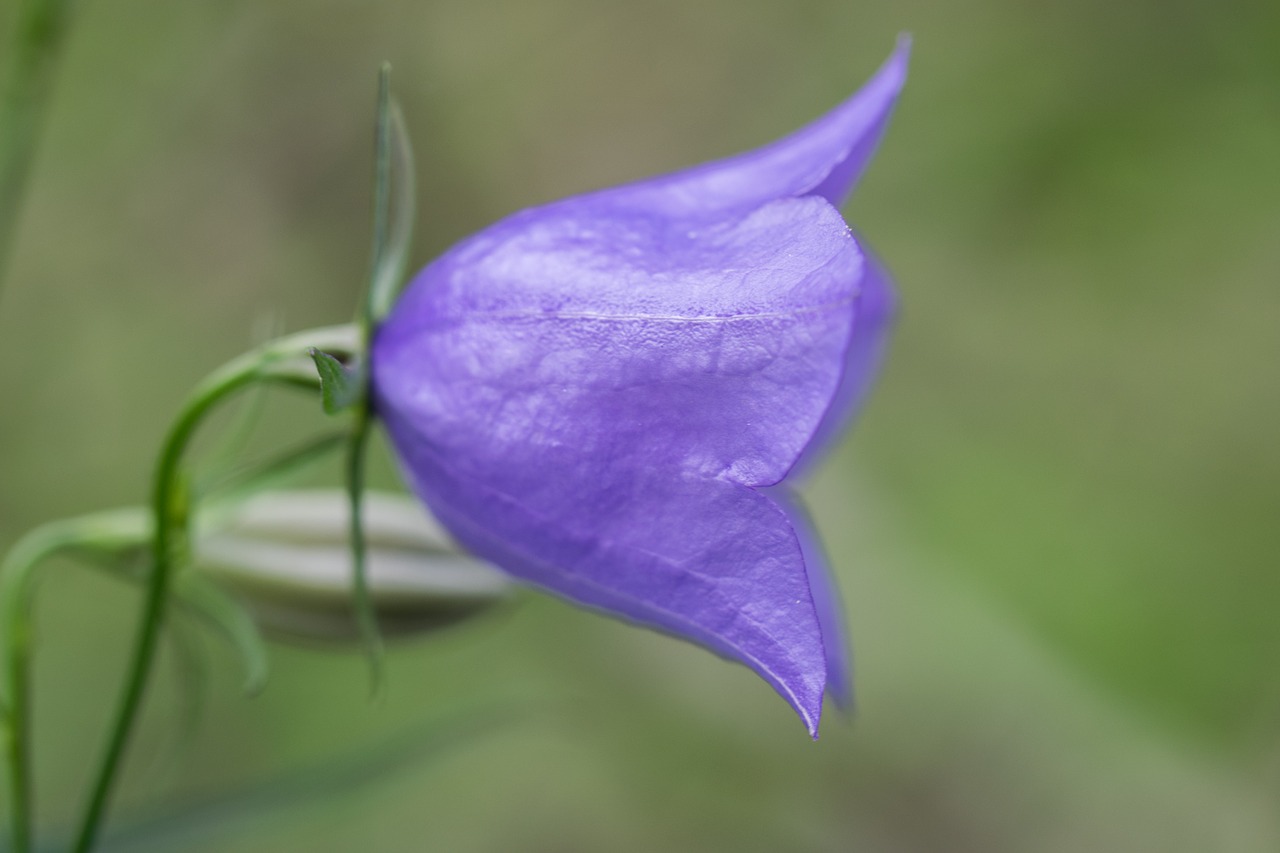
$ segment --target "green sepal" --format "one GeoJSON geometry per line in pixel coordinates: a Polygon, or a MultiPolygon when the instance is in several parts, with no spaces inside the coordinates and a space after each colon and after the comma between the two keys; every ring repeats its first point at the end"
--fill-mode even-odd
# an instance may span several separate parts
{"type": "Polygon", "coordinates": [[[408,268],[408,257],[413,240],[413,224],[416,218],[417,180],[413,163],[413,151],[404,122],[404,116],[396,101],[391,100],[385,120],[385,149],[380,145],[379,158],[388,160],[389,173],[385,179],[389,184],[389,193],[381,193],[381,204],[389,206],[384,218],[389,220],[385,240],[375,261],[369,289],[369,312],[371,323],[377,325],[385,319],[394,305],[408,268]]]}
{"type": "Polygon", "coordinates": [[[373,265],[366,309],[368,322],[375,327],[386,317],[395,301],[406,273],[416,214],[416,177],[411,145],[402,112],[388,91],[380,94],[376,141],[375,202],[375,236],[373,265]]]}
{"type": "Polygon", "coordinates": [[[366,383],[363,372],[346,366],[335,356],[313,347],[307,351],[314,363],[320,379],[320,386],[323,408],[326,414],[335,415],[359,403],[363,398],[366,383]]]}

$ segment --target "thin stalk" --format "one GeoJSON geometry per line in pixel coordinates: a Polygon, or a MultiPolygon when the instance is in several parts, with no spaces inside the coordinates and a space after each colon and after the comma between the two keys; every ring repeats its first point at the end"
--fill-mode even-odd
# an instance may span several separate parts
{"type": "Polygon", "coordinates": [[[4,623],[7,636],[5,676],[7,724],[5,745],[8,762],[10,813],[10,839],[14,853],[29,853],[32,841],[33,810],[30,727],[29,650],[32,632],[29,591],[31,573],[36,565],[74,541],[64,523],[53,523],[33,530],[17,543],[0,566],[0,581],[3,585],[4,623]]]}
{"type": "Polygon", "coordinates": [[[26,0],[18,10],[11,41],[5,52],[7,57],[0,92],[0,284],[3,280],[16,232],[23,194],[53,83],[57,57],[67,29],[74,0],[26,0]]]}
{"type": "Polygon", "coordinates": [[[349,525],[350,546],[353,564],[355,611],[358,629],[369,658],[372,691],[376,694],[381,688],[383,672],[383,647],[368,582],[367,569],[367,550],[363,522],[363,505],[366,451],[370,432],[371,413],[366,399],[356,414],[349,434],[345,462],[345,477],[350,512],[349,525]]]}
{"type": "MultiPolygon", "coordinates": [[[[379,68],[375,130],[375,155],[372,246],[369,283],[355,323],[360,335],[362,353],[366,353],[382,314],[390,305],[390,289],[398,272],[388,270],[388,255],[390,250],[391,179],[397,134],[404,130],[397,124],[390,93],[390,64],[385,62],[379,68]]],[[[357,386],[365,390],[356,404],[348,439],[345,466],[345,478],[350,512],[349,529],[354,585],[354,602],[357,625],[370,662],[372,690],[376,693],[381,687],[383,649],[368,584],[365,541],[362,512],[365,474],[365,458],[373,413],[368,394],[370,366],[367,356],[357,360],[353,366],[359,375],[357,386]]],[[[394,252],[401,255],[408,238],[407,233],[396,236],[399,246],[394,252]]]]}
{"type": "Polygon", "coordinates": [[[184,453],[201,420],[216,403],[256,380],[259,368],[255,365],[225,377],[199,391],[192,399],[168,435],[156,467],[151,504],[155,525],[151,547],[152,566],[134,652],[116,716],[74,847],[76,853],[86,853],[92,849],[118,772],[118,766],[128,743],[153,664],[166,605],[178,541],[183,537],[185,524],[180,464],[184,453]]]}
{"type": "Polygon", "coordinates": [[[31,599],[35,569],[41,562],[62,551],[119,552],[144,544],[147,535],[136,514],[125,511],[116,511],[49,523],[32,530],[16,543],[0,565],[0,604],[3,608],[4,647],[3,658],[3,682],[5,690],[5,752],[8,760],[9,794],[11,816],[10,839],[14,853],[27,853],[34,841],[34,806],[31,746],[30,651],[33,633],[31,599]]]}
{"type": "Polygon", "coordinates": [[[150,507],[154,520],[151,554],[152,564],[134,650],[113,725],[72,850],[76,853],[87,853],[94,847],[154,663],[174,569],[186,547],[187,512],[182,463],[183,456],[202,419],[219,403],[255,382],[284,378],[272,372],[272,364],[305,353],[308,346],[338,330],[320,330],[284,338],[230,362],[199,385],[188,400],[166,438],[155,469],[150,507]]]}

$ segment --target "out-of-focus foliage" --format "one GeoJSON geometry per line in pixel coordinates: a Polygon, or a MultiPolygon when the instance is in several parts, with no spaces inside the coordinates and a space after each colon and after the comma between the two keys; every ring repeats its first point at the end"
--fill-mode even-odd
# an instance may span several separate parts
{"type": "MultiPolygon", "coordinates": [[[[187,851],[610,850],[1272,851],[1280,844],[1280,393],[1280,238],[1280,8],[1265,1],[1038,4],[998,0],[901,4],[808,0],[389,2],[176,3],[84,0],[70,39],[0,311],[0,543],[45,519],[139,501],[162,430],[189,385],[252,342],[265,320],[292,329],[347,320],[366,276],[373,87],[379,61],[389,58],[418,157],[420,218],[414,264],[513,209],[749,148],[802,123],[853,91],[906,29],[915,35],[912,75],[889,136],[848,212],[899,279],[904,311],[885,375],[854,435],[808,493],[844,586],[855,644],[860,714],[812,745],[783,702],[748,673],[696,649],[537,597],[433,641],[392,647],[386,696],[370,705],[359,657],[277,649],[266,693],[244,700],[230,653],[208,643],[205,711],[194,741],[178,752],[187,680],[162,669],[127,776],[119,812],[273,775],[479,701],[529,709],[499,733],[312,809],[190,841],[187,851]]],[[[69,819],[111,705],[137,599],[132,590],[56,563],[41,591],[36,713],[41,816],[50,825],[69,819]]],[[[314,402],[271,398],[261,445],[323,422],[314,402]]]]}

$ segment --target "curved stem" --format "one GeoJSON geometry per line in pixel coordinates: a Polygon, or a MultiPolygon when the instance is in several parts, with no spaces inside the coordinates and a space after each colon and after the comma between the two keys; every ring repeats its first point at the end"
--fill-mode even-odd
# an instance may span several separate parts
{"type": "Polygon", "coordinates": [[[67,28],[73,0],[27,0],[20,9],[14,23],[13,37],[8,48],[0,105],[0,282],[2,282],[17,226],[21,200],[49,93],[52,88],[56,58],[67,28]]]}
{"type": "Polygon", "coordinates": [[[43,525],[31,531],[16,543],[0,565],[0,604],[3,608],[4,641],[3,682],[5,688],[6,734],[5,749],[8,765],[11,818],[10,837],[14,853],[27,853],[33,841],[33,779],[31,769],[30,650],[32,638],[31,595],[35,568],[46,559],[63,550],[119,551],[139,546],[146,541],[147,533],[141,515],[128,511],[112,511],[43,525]]]}
{"type": "Polygon", "coordinates": [[[231,362],[209,376],[190,397],[167,436],[155,469],[151,505],[154,524],[151,546],[152,565],[135,646],[114,723],[73,848],[76,853],[88,853],[94,845],[127,747],[154,661],[174,567],[182,559],[185,543],[187,507],[182,478],[182,458],[200,422],[219,402],[257,381],[274,380],[293,381],[293,374],[274,372],[275,364],[305,353],[308,346],[333,346],[334,338],[350,339],[345,326],[285,337],[231,362]]]}
{"type": "Polygon", "coordinates": [[[8,761],[11,814],[10,838],[14,853],[29,853],[32,837],[32,786],[30,752],[30,731],[29,650],[31,634],[29,589],[31,572],[36,565],[68,544],[65,525],[54,523],[33,530],[14,546],[0,568],[0,581],[3,585],[3,593],[7,656],[5,670],[5,682],[7,703],[6,750],[8,761]]]}
{"type": "Polygon", "coordinates": [[[195,395],[169,433],[157,464],[153,485],[151,510],[156,524],[151,545],[152,566],[132,661],[109,740],[73,850],[86,853],[92,848],[117,775],[118,766],[128,742],[154,660],[173,567],[185,526],[180,464],[183,454],[201,419],[217,402],[255,380],[258,373],[256,366],[228,377],[195,395]]]}

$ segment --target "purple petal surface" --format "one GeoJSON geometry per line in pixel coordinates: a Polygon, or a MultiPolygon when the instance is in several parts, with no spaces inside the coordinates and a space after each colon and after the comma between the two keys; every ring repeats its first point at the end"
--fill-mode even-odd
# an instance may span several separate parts
{"type": "Polygon", "coordinates": [[[768,494],[787,515],[800,544],[823,643],[827,676],[826,691],[841,709],[848,710],[853,706],[852,666],[849,640],[842,602],[824,549],[803,502],[785,484],[768,489],[768,494]]]}
{"type": "Polygon", "coordinates": [[[809,474],[826,453],[850,425],[866,397],[878,373],[896,312],[896,299],[888,273],[874,255],[865,252],[863,271],[859,289],[852,306],[853,329],[844,358],[844,370],[835,395],[815,434],[788,476],[799,479],[809,474]]]}
{"type": "Polygon", "coordinates": [[[770,145],[736,156],[684,170],[663,177],[599,192],[598,196],[624,196],[632,206],[647,207],[662,214],[676,216],[753,206],[775,198],[816,194],[840,208],[862,174],[886,128],[891,113],[906,77],[910,51],[910,37],[902,36],[893,54],[863,87],[849,99],[811,123],[770,145]]]}
{"type": "Polygon", "coordinates": [[[748,154],[647,182],[577,197],[514,215],[456,246],[417,276],[378,332],[371,350],[375,400],[410,484],[463,545],[519,577],[577,602],[690,639],[753,668],[792,704],[815,737],[826,689],[843,701],[849,696],[847,646],[835,586],[804,513],[781,483],[830,425],[843,423],[864,387],[890,299],[887,277],[865,274],[863,253],[833,204],[846,195],[877,142],[905,72],[905,43],[865,88],[838,109],[778,143],[748,154]]]}

